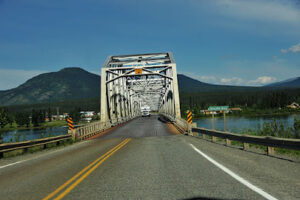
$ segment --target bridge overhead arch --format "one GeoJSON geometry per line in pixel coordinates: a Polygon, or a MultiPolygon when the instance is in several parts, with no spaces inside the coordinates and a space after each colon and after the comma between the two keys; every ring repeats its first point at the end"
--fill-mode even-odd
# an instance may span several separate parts
{"type": "Polygon", "coordinates": [[[139,54],[129,55],[109,56],[106,60],[101,71],[101,122],[112,122],[117,121],[123,118],[127,119],[135,117],[141,114],[141,106],[149,106],[152,111],[158,111],[174,119],[180,118],[180,108],[178,86],[176,64],[171,52],[161,53],[139,54]]]}

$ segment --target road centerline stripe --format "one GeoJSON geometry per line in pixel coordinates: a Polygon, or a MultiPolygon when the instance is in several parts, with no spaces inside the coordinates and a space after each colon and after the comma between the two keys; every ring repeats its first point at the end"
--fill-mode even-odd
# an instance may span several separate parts
{"type": "Polygon", "coordinates": [[[224,166],[208,156],[197,148],[192,144],[189,144],[194,150],[205,158],[213,164],[232,177],[241,183],[246,186],[253,191],[259,194],[265,198],[269,200],[278,200],[278,199],[272,196],[266,192],[254,185],[250,183],[250,182],[236,174],[224,166]]]}
{"type": "Polygon", "coordinates": [[[128,143],[131,139],[126,139],[126,142],[125,142],[112,152],[100,161],[90,169],[78,179],[64,191],[55,198],[53,199],[55,200],[59,200],[63,198],[65,196],[72,190],[81,182],[90,174],[100,165],[107,159],[120,149],[128,143]]]}
{"type": "Polygon", "coordinates": [[[114,154],[114,152],[123,146],[131,140],[132,139],[126,139],[124,140],[116,146],[111,149],[107,152],[98,158],[82,170],[75,175],[54,191],[48,195],[44,198],[42,199],[44,200],[48,200],[54,196],[62,190],[79,177],[92,167],[94,165],[102,159],[106,159],[106,156],[110,156],[113,151],[114,154]]]}

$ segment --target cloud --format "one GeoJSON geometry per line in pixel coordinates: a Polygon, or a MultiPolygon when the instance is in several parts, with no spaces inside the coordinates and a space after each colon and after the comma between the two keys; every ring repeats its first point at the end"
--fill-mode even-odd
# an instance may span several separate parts
{"type": "Polygon", "coordinates": [[[217,78],[213,76],[194,76],[198,78],[197,79],[203,82],[213,83],[214,82],[218,79],[217,78]]]}
{"type": "Polygon", "coordinates": [[[294,45],[288,49],[290,50],[288,51],[292,51],[290,52],[295,53],[300,52],[300,43],[299,43],[295,45],[294,45]]]}
{"type": "Polygon", "coordinates": [[[5,90],[14,88],[22,84],[29,79],[33,77],[42,73],[46,73],[46,71],[34,70],[29,70],[11,69],[1,69],[0,67],[0,90],[5,90]]]}
{"type": "Polygon", "coordinates": [[[286,49],[281,49],[281,51],[280,49],[281,53],[285,54],[286,53],[289,51],[286,49]]]}
{"type": "Polygon", "coordinates": [[[300,43],[297,43],[299,44],[294,45],[287,49],[281,49],[281,53],[285,54],[285,53],[289,52],[296,53],[300,52],[300,43]]]}
{"type": "Polygon", "coordinates": [[[218,77],[209,75],[205,75],[201,76],[193,73],[187,72],[178,72],[192,78],[200,81],[206,83],[214,84],[229,85],[241,85],[246,82],[241,78],[236,77],[228,78],[218,77]]]}
{"type": "Polygon", "coordinates": [[[266,21],[276,23],[281,23],[298,24],[300,21],[300,16],[299,7],[294,1],[278,0],[272,0],[274,1],[266,0],[252,0],[248,1],[242,0],[217,0],[212,2],[221,14],[233,17],[237,19],[243,19],[259,21],[266,21]]]}
{"type": "Polygon", "coordinates": [[[248,84],[253,85],[264,85],[275,81],[277,79],[274,77],[266,76],[262,76],[260,77],[256,78],[258,79],[248,81],[248,84]]]}
{"type": "Polygon", "coordinates": [[[211,76],[207,75],[201,76],[193,73],[187,72],[178,72],[179,74],[183,74],[194,79],[207,83],[209,83],[216,84],[217,80],[218,79],[214,76],[211,76]]]}
{"type": "Polygon", "coordinates": [[[90,72],[97,75],[101,76],[100,72],[101,74],[100,70],[98,71],[88,71],[90,72]]]}
{"type": "Polygon", "coordinates": [[[244,82],[243,79],[237,77],[233,77],[231,78],[221,78],[220,81],[222,84],[229,85],[240,85],[244,82]]]}

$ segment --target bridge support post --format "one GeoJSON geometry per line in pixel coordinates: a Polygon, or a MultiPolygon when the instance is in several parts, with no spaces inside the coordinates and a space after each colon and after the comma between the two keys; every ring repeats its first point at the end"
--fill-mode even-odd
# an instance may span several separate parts
{"type": "MultiPolygon", "coordinates": [[[[195,122],[191,124],[191,128],[197,128],[197,123],[195,122]]],[[[198,133],[196,132],[192,132],[193,137],[194,136],[198,136],[198,133]]]]}
{"type": "Polygon", "coordinates": [[[226,140],[226,146],[231,146],[231,140],[227,139],[226,140]]]}
{"type": "Polygon", "coordinates": [[[72,135],[72,141],[75,141],[76,137],[75,129],[71,130],[68,130],[68,134],[71,135],[72,135]]]}
{"type": "Polygon", "coordinates": [[[216,137],[214,136],[212,136],[212,141],[215,142],[216,142],[216,137]]]}
{"type": "Polygon", "coordinates": [[[267,154],[270,155],[274,155],[275,152],[274,147],[269,147],[268,145],[267,150],[267,154]]]}
{"type": "Polygon", "coordinates": [[[249,143],[243,143],[243,148],[244,150],[248,150],[249,148],[249,143]]]}

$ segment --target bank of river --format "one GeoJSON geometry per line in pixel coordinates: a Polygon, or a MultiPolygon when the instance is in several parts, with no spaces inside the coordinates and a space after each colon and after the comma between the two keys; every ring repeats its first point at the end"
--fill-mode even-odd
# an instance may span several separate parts
{"type": "Polygon", "coordinates": [[[38,129],[20,130],[15,130],[3,132],[1,134],[3,143],[9,142],[24,141],[28,140],[39,139],[44,137],[48,137],[62,135],[67,134],[68,128],[69,127],[64,126],[62,127],[51,127],[42,129],[38,129]]]}
{"type": "MultiPolygon", "coordinates": [[[[295,116],[299,118],[300,118],[300,114],[293,114],[291,115],[286,115],[264,116],[249,117],[231,116],[226,116],[226,122],[228,131],[233,132],[239,133],[245,129],[257,129],[258,123],[262,126],[264,122],[270,123],[273,119],[283,123],[284,127],[293,127],[294,123],[294,118],[295,116]]],[[[210,118],[203,118],[199,119],[196,119],[192,121],[197,122],[197,126],[209,129],[213,128],[212,127],[212,119],[210,118]]],[[[217,130],[219,130],[223,131],[224,129],[224,122],[223,117],[215,117],[215,126],[217,130]]]]}

